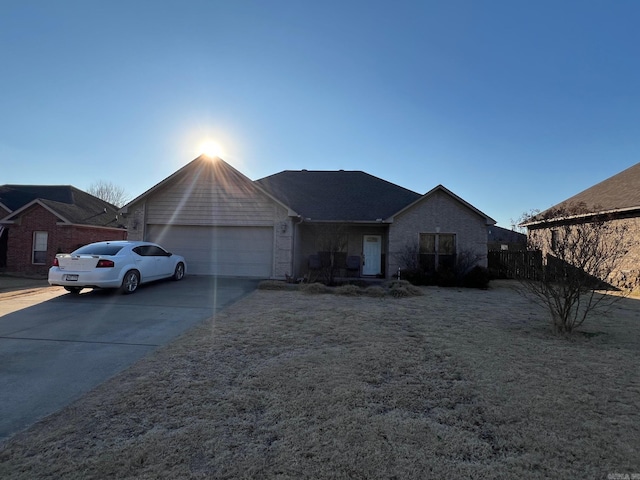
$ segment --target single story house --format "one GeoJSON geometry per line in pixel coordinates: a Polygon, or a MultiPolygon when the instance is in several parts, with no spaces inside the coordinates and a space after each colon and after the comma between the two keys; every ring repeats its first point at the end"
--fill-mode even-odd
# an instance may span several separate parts
{"type": "Polygon", "coordinates": [[[472,252],[482,265],[486,266],[487,244],[487,227],[496,222],[440,184],[422,195],[360,171],[286,171],[253,181],[219,158],[211,158],[203,155],[192,161],[124,206],[121,211],[127,221],[128,239],[154,241],[186,257],[189,273],[281,279],[306,275],[327,247],[323,243],[327,233],[338,232],[343,241],[339,247],[344,269],[353,276],[392,277],[402,265],[400,261],[405,250],[414,246],[427,264],[435,268],[448,262],[461,252],[472,252]]]}
{"type": "Polygon", "coordinates": [[[560,226],[581,224],[604,221],[611,225],[613,231],[619,226],[624,228],[630,247],[618,268],[609,279],[603,279],[618,287],[629,290],[637,290],[640,286],[640,162],[623,171],[569,198],[538,214],[521,225],[527,227],[529,236],[544,235],[551,239],[554,231],[560,226]],[[562,212],[568,209],[570,213],[558,217],[556,212],[562,212]]]}
{"type": "Polygon", "coordinates": [[[527,246],[527,235],[519,232],[492,225],[488,229],[488,251],[519,251],[526,250],[527,246]]]}
{"type": "Polygon", "coordinates": [[[70,252],[83,245],[96,241],[126,239],[126,231],[118,215],[117,207],[72,186],[64,185],[41,186],[33,185],[1,185],[0,190],[0,269],[6,272],[28,274],[46,274],[56,253],[70,252]]]}

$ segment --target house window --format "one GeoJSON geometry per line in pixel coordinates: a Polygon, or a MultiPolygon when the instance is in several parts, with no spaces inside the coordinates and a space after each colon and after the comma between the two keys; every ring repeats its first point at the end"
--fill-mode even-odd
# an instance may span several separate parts
{"type": "Polygon", "coordinates": [[[33,264],[47,264],[47,254],[48,232],[44,231],[35,231],[33,237],[33,256],[32,260],[33,264]]]}
{"type": "Polygon", "coordinates": [[[455,234],[427,233],[420,233],[420,264],[421,268],[427,271],[434,271],[440,268],[448,268],[452,269],[455,265],[456,242],[455,234]]]}

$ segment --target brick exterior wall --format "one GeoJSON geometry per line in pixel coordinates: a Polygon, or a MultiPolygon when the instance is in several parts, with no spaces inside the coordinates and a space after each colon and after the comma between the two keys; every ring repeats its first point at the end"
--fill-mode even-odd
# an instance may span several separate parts
{"type": "Polygon", "coordinates": [[[12,273],[19,273],[33,275],[46,275],[56,253],[68,253],[83,245],[94,242],[108,240],[122,240],[128,238],[125,229],[114,229],[86,226],[64,225],[57,225],[59,219],[48,210],[39,205],[35,205],[23,213],[15,223],[8,226],[7,257],[6,271],[12,273]],[[34,234],[37,230],[48,232],[46,264],[32,264],[34,234]]]}
{"type": "Polygon", "coordinates": [[[389,271],[389,275],[395,274],[400,266],[398,257],[407,243],[412,242],[419,242],[419,233],[429,233],[456,234],[456,253],[469,252],[481,257],[479,265],[487,267],[487,247],[488,233],[485,219],[445,192],[438,191],[395,218],[389,229],[389,271]]]}
{"type": "Polygon", "coordinates": [[[618,286],[626,290],[640,292],[640,218],[633,218],[631,219],[617,220],[615,222],[625,225],[630,239],[633,239],[631,248],[621,263],[620,268],[614,272],[613,282],[618,286]]]}
{"type": "MultiPolygon", "coordinates": [[[[636,218],[616,219],[611,221],[612,227],[624,226],[627,230],[626,234],[630,240],[631,246],[628,253],[621,262],[618,269],[616,269],[608,279],[600,279],[608,282],[612,285],[627,291],[636,292],[640,292],[640,218],[636,218]]],[[[547,228],[541,228],[539,229],[531,229],[528,233],[529,237],[540,235],[546,237],[548,241],[551,229],[547,228]]],[[[544,255],[549,252],[543,252],[544,255]]]]}

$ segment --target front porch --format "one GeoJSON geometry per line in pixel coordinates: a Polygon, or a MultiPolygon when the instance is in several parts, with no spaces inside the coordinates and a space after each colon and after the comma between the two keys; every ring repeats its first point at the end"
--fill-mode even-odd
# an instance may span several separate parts
{"type": "Polygon", "coordinates": [[[296,252],[294,269],[297,278],[316,279],[330,283],[342,279],[346,281],[356,279],[383,279],[387,277],[388,264],[387,260],[388,238],[388,224],[366,224],[360,225],[328,223],[304,223],[298,226],[296,252]]]}

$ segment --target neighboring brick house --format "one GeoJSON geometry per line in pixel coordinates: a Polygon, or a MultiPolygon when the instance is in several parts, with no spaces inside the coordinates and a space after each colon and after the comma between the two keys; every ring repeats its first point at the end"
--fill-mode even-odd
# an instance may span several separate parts
{"type": "Polygon", "coordinates": [[[640,163],[631,167],[591,187],[544,211],[521,225],[527,227],[529,237],[544,235],[551,240],[554,230],[561,225],[577,225],[597,221],[608,221],[613,227],[624,226],[631,247],[618,269],[614,271],[610,278],[602,279],[618,287],[629,290],[638,290],[640,286],[640,163]],[[567,207],[579,213],[557,218],[552,213],[567,207]]]}
{"type": "Polygon", "coordinates": [[[338,228],[344,240],[339,252],[343,273],[353,276],[389,278],[397,273],[403,250],[409,245],[419,246],[423,264],[436,268],[454,260],[459,253],[472,251],[480,265],[487,266],[487,227],[495,221],[441,185],[422,195],[361,171],[285,171],[254,181],[245,176],[222,160],[200,156],[125,206],[121,211],[126,217],[130,238],[157,242],[186,258],[191,273],[271,278],[300,277],[308,273],[326,252],[322,238],[329,230],[338,228]]]}
{"type": "Polygon", "coordinates": [[[117,207],[72,186],[2,185],[0,189],[0,267],[5,272],[35,275],[46,274],[56,253],[70,252],[83,245],[97,241],[126,239],[126,232],[118,216],[117,207]]]}

